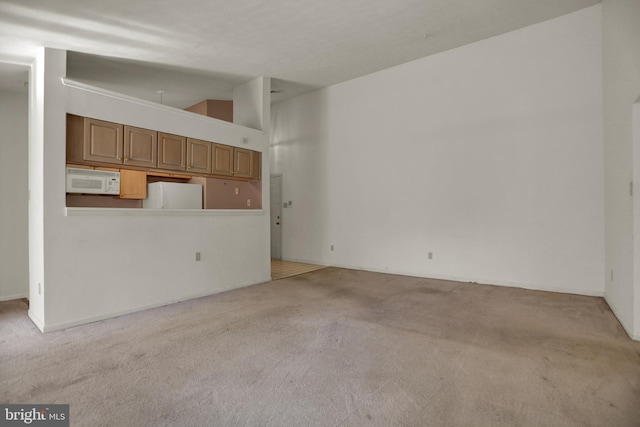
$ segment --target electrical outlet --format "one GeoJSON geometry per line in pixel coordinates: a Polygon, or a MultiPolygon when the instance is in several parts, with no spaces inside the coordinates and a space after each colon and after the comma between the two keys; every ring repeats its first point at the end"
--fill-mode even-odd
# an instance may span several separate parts
{"type": "Polygon", "coordinates": [[[196,252],[195,255],[195,261],[200,261],[201,259],[201,254],[200,252],[196,252]]]}
{"type": "Polygon", "coordinates": [[[334,251],[334,245],[331,245],[330,249],[332,250],[330,251],[334,251]]]}
{"type": "Polygon", "coordinates": [[[433,259],[433,254],[432,252],[428,252],[428,258],[429,260],[433,259]]]}
{"type": "Polygon", "coordinates": [[[251,199],[247,199],[247,207],[250,207],[251,205],[251,199]]]}
{"type": "Polygon", "coordinates": [[[237,187],[235,187],[235,195],[239,195],[239,188],[237,187]]]}

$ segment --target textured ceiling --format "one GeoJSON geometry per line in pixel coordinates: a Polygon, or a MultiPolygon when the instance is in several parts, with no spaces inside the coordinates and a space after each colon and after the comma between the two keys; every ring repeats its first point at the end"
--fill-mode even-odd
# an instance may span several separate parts
{"type": "Polygon", "coordinates": [[[206,98],[230,98],[232,86],[262,75],[274,77],[275,101],[313,89],[337,83],[563,15],[600,2],[596,0],[238,0],[197,0],[185,1],[163,0],[0,0],[0,61],[30,63],[38,45],[74,51],[69,55],[68,73],[71,77],[110,89],[157,101],[162,89],[164,102],[182,108],[206,98]]]}

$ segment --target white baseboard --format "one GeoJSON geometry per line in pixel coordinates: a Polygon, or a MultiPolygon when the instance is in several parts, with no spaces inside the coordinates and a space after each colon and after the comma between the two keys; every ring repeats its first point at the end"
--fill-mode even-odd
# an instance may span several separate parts
{"type": "Polygon", "coordinates": [[[28,310],[28,315],[29,317],[38,328],[41,332],[45,332],[44,328],[44,324],[41,319],[40,319],[30,310],[28,310]]]}
{"type": "Polygon", "coordinates": [[[23,293],[19,294],[15,294],[11,295],[0,296],[0,302],[6,301],[15,300],[26,298],[28,298],[28,293],[23,293]]]}
{"type": "Polygon", "coordinates": [[[636,341],[640,341],[640,334],[633,334],[633,325],[627,325],[620,314],[620,310],[605,296],[604,298],[607,303],[615,316],[627,334],[631,339],[636,341]]]}
{"type": "MultiPolygon", "coordinates": [[[[553,286],[546,286],[534,284],[511,282],[487,279],[472,278],[455,276],[432,274],[426,275],[420,275],[413,272],[400,271],[387,269],[384,270],[370,267],[354,266],[339,264],[333,264],[334,267],[368,271],[380,273],[400,275],[430,279],[453,281],[467,283],[473,283],[516,288],[549,292],[565,293],[579,295],[600,297],[604,297],[604,290],[600,291],[580,290],[569,288],[553,286]]],[[[313,264],[318,262],[308,262],[313,264]]]]}
{"type": "Polygon", "coordinates": [[[29,316],[42,332],[46,333],[69,328],[125,315],[154,308],[165,306],[176,303],[220,293],[231,290],[255,285],[271,281],[270,277],[256,282],[228,287],[186,296],[165,301],[119,311],[97,316],[93,316],[66,322],[51,324],[44,324],[38,319],[33,316],[29,312],[29,316]]]}

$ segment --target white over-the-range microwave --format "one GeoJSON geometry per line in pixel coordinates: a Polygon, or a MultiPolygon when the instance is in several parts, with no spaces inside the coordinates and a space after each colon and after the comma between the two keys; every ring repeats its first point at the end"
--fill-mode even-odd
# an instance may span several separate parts
{"type": "Polygon", "coordinates": [[[66,167],[66,193],[73,193],[96,194],[119,195],[120,191],[120,172],[107,171],[88,169],[66,167]]]}

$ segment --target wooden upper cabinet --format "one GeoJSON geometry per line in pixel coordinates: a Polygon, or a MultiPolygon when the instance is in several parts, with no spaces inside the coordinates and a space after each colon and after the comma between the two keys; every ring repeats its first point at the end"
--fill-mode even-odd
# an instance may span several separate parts
{"type": "Polygon", "coordinates": [[[215,175],[230,176],[234,176],[234,151],[233,147],[221,144],[213,143],[213,152],[212,154],[213,158],[212,162],[213,166],[212,173],[215,175]]]}
{"type": "MultiPolygon", "coordinates": [[[[176,135],[69,114],[67,114],[67,163],[97,167],[105,167],[112,165],[118,169],[144,170],[148,172],[178,171],[189,174],[224,178],[229,177],[239,180],[261,180],[261,153],[247,149],[176,135]]],[[[136,190],[132,192],[134,198],[143,193],[136,190]]]]}
{"type": "Polygon", "coordinates": [[[186,158],[187,152],[186,148],[187,144],[187,137],[158,132],[158,144],[157,167],[160,169],[177,170],[184,171],[186,168],[186,158]]]}
{"type": "Polygon", "coordinates": [[[72,115],[67,115],[67,161],[82,161],[115,164],[123,164],[123,125],[105,121],[72,115]]]}
{"type": "Polygon", "coordinates": [[[251,150],[240,148],[234,148],[234,176],[242,178],[254,178],[255,169],[254,160],[254,152],[251,150]]]}
{"type": "Polygon", "coordinates": [[[158,133],[155,131],[124,125],[124,164],[129,165],[153,168],[157,166],[157,138],[158,133]]]}
{"type": "Polygon", "coordinates": [[[252,150],[213,143],[213,165],[212,174],[222,176],[232,176],[238,178],[242,178],[256,180],[260,180],[260,153],[252,150]]]}
{"type": "Polygon", "coordinates": [[[262,153],[260,152],[254,151],[252,152],[253,158],[253,169],[252,174],[253,172],[252,179],[255,180],[261,180],[262,174],[262,167],[261,169],[262,163],[262,153]]]}
{"type": "Polygon", "coordinates": [[[212,143],[209,142],[191,138],[187,138],[187,162],[186,171],[193,173],[197,173],[212,174],[212,143]]]}
{"type": "Polygon", "coordinates": [[[122,163],[123,126],[119,124],[93,119],[86,118],[84,124],[84,148],[85,160],[118,164],[122,163]]]}

